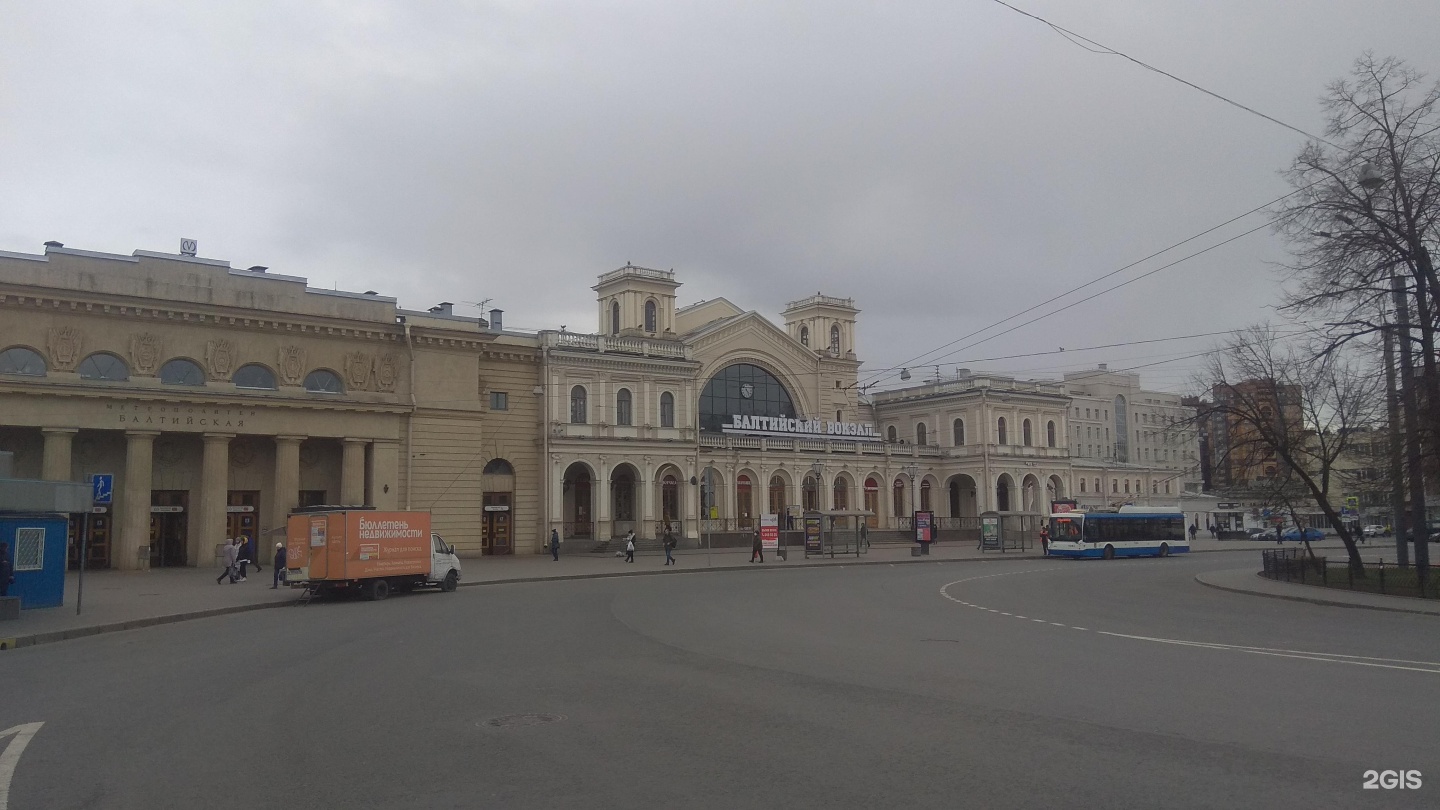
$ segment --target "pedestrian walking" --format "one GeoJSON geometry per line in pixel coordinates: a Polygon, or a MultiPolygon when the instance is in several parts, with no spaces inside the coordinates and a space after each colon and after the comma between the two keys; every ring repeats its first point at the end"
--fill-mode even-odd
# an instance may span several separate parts
{"type": "Polygon", "coordinates": [[[256,558],[255,548],[251,540],[247,535],[236,539],[240,546],[238,554],[239,576],[240,581],[246,581],[248,571],[247,566],[254,565],[257,573],[262,569],[256,558]]]}
{"type": "Polygon", "coordinates": [[[1283,539],[1282,528],[1280,524],[1277,524],[1275,528],[1276,538],[1277,544],[1283,545],[1283,539]]]}
{"type": "Polygon", "coordinates": [[[8,544],[0,541],[0,597],[4,597],[8,595],[8,588],[13,581],[13,564],[10,559],[8,544]]]}
{"type": "Polygon", "coordinates": [[[560,538],[556,529],[552,529],[549,543],[549,547],[554,561],[558,561],[558,554],[560,543],[560,538]]]}
{"type": "Polygon", "coordinates": [[[625,561],[628,563],[633,563],[634,559],[635,545],[633,532],[629,532],[626,537],[625,548],[625,561]]]}
{"type": "Polygon", "coordinates": [[[1039,531],[1039,537],[1042,548],[1042,555],[1048,555],[1048,545],[1050,537],[1049,532],[1047,527],[1042,526],[1039,531]]]}
{"type": "Polygon", "coordinates": [[[750,562],[756,562],[758,557],[758,562],[764,563],[762,541],[758,530],[753,533],[752,550],[752,557],[750,562]]]}
{"type": "Polygon", "coordinates": [[[282,542],[276,542],[273,564],[274,571],[272,589],[278,589],[278,585],[286,579],[288,556],[287,550],[282,542]]]}
{"type": "Polygon", "coordinates": [[[1194,543],[1197,537],[1198,533],[1198,523],[1193,523],[1189,528],[1189,536],[1192,543],[1194,543]]]}
{"type": "Polygon", "coordinates": [[[673,550],[676,546],[676,540],[673,534],[667,528],[662,541],[666,556],[666,560],[665,565],[674,565],[676,562],[673,556],[673,550]]]}
{"type": "Polygon", "coordinates": [[[222,551],[225,568],[217,579],[217,584],[221,584],[224,579],[228,577],[231,584],[237,582],[237,570],[236,566],[239,552],[239,538],[227,538],[222,551]]]}

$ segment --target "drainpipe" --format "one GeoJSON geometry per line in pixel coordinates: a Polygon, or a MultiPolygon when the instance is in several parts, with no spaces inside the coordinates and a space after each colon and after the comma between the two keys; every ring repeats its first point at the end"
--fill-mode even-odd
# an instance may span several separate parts
{"type": "Polygon", "coordinates": [[[549,346],[547,338],[543,332],[537,335],[540,349],[540,374],[537,387],[540,392],[541,401],[538,410],[538,426],[542,440],[542,453],[539,466],[541,490],[540,538],[541,542],[540,553],[543,553],[549,540],[550,504],[549,476],[550,462],[550,431],[548,427],[549,404],[548,371],[549,346]]]}
{"type": "Polygon", "coordinates": [[[413,461],[414,457],[413,438],[413,423],[418,408],[416,394],[416,364],[411,331],[411,326],[402,315],[402,320],[409,361],[409,393],[411,409],[406,427],[406,433],[405,510],[410,511],[413,495],[413,461]]]}

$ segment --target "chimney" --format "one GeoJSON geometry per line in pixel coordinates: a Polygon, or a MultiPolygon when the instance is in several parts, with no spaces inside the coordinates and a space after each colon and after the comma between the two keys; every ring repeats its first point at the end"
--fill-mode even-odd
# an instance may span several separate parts
{"type": "Polygon", "coordinates": [[[1108,370],[1108,363],[1100,363],[1098,367],[1100,371],[1104,371],[1108,370]]]}
{"type": "Polygon", "coordinates": [[[502,318],[503,310],[497,309],[491,309],[489,313],[490,317],[489,320],[491,331],[503,331],[502,318]]]}
{"type": "Polygon", "coordinates": [[[453,302],[442,302],[431,308],[430,307],[429,312],[435,314],[447,316],[453,315],[453,302]]]}
{"type": "Polygon", "coordinates": [[[248,272],[257,273],[267,273],[268,267],[264,266],[260,266],[256,265],[248,268],[248,272]]]}
{"type": "Polygon", "coordinates": [[[63,248],[64,244],[61,242],[53,240],[44,242],[44,246],[47,248],[63,248]]]}

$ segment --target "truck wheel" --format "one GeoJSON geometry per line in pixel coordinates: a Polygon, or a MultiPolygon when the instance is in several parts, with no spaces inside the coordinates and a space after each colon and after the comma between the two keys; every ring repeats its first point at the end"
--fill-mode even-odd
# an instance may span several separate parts
{"type": "Polygon", "coordinates": [[[390,586],[388,581],[384,579],[377,579],[372,581],[369,591],[369,596],[372,601],[381,601],[387,599],[390,593],[390,586]]]}
{"type": "Polygon", "coordinates": [[[446,575],[441,584],[441,588],[442,592],[454,592],[458,586],[458,576],[456,572],[452,570],[446,575]]]}

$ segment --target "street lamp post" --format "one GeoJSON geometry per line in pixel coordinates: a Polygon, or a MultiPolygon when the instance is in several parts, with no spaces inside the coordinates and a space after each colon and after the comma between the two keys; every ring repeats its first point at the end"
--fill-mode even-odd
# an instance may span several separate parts
{"type": "MultiPolygon", "coordinates": [[[[823,476],[824,464],[822,460],[817,459],[812,462],[811,468],[815,481],[815,503],[816,511],[822,511],[823,499],[823,476]]],[[[821,520],[822,532],[824,527],[822,516],[821,520]]],[[[821,553],[823,557],[824,549],[822,545],[821,553]]],[[[831,550],[833,558],[833,540],[831,550]]],[[[822,544],[824,536],[822,533],[822,544]]]]}
{"type": "Polygon", "coordinates": [[[906,465],[902,468],[907,474],[910,480],[911,529],[912,537],[915,536],[915,526],[914,521],[916,497],[916,480],[919,470],[919,465],[913,462],[906,465]]]}

